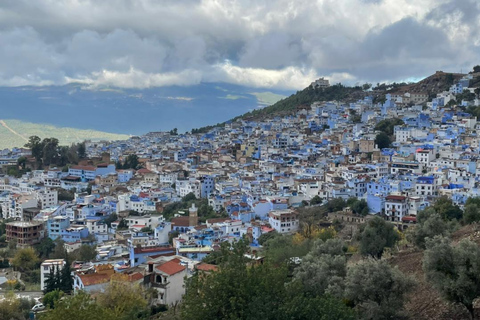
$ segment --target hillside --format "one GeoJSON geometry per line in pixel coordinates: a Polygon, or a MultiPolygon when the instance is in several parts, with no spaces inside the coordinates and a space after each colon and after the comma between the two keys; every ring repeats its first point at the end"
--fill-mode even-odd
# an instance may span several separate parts
{"type": "MultiPolygon", "coordinates": [[[[423,251],[411,249],[400,252],[390,259],[391,264],[397,266],[402,272],[415,278],[416,285],[413,291],[410,293],[405,306],[409,319],[427,320],[432,319],[444,320],[451,319],[470,319],[470,316],[464,307],[447,302],[439,294],[430,284],[425,281],[424,274],[422,267],[423,251]]],[[[452,236],[452,241],[457,242],[466,237],[480,245],[480,233],[475,225],[467,225],[456,231],[452,236]]]]}
{"type": "MultiPolygon", "coordinates": [[[[287,97],[269,106],[251,111],[231,119],[230,121],[235,121],[239,119],[250,120],[261,120],[268,117],[283,116],[294,113],[299,106],[308,105],[316,101],[331,101],[336,100],[351,101],[355,101],[364,97],[365,93],[361,87],[348,87],[340,84],[336,84],[324,89],[319,88],[315,89],[310,86],[287,97]]],[[[217,126],[224,126],[225,122],[214,125],[202,127],[198,129],[194,129],[192,133],[204,133],[217,126]]]]}
{"type": "Polygon", "coordinates": [[[270,106],[264,108],[251,111],[241,116],[241,118],[246,119],[250,118],[255,119],[262,119],[266,117],[287,115],[292,113],[299,106],[307,104],[310,104],[315,101],[350,100],[354,101],[358,97],[363,96],[363,90],[359,87],[347,87],[340,84],[336,84],[324,89],[320,88],[314,88],[310,86],[286,98],[281,100],[270,106]]]}
{"type": "Polygon", "coordinates": [[[38,124],[16,120],[0,120],[0,149],[16,147],[23,147],[30,136],[36,135],[41,138],[54,137],[58,139],[61,145],[68,145],[86,140],[123,140],[128,139],[128,135],[110,133],[93,130],[85,130],[66,127],[57,127],[52,125],[38,124]]]}
{"type": "MultiPolygon", "coordinates": [[[[373,96],[375,102],[383,99],[386,93],[403,93],[407,92],[416,93],[428,93],[432,98],[437,93],[447,90],[454,82],[459,80],[465,74],[453,73],[448,73],[441,71],[437,71],[436,73],[415,83],[407,83],[379,84],[370,91],[364,91],[361,86],[350,87],[337,84],[324,89],[319,88],[315,89],[310,86],[287,97],[267,107],[250,111],[244,114],[229,120],[234,121],[239,119],[248,120],[261,120],[268,117],[283,116],[291,114],[299,107],[311,104],[316,101],[326,101],[341,100],[347,102],[353,102],[363,98],[368,95],[373,96]]],[[[196,129],[193,131],[199,133],[203,133],[217,126],[223,126],[225,122],[196,129]]],[[[475,77],[474,80],[478,80],[478,84],[480,87],[480,77],[475,77]]]]}
{"type": "Polygon", "coordinates": [[[403,93],[407,92],[414,93],[422,93],[435,94],[449,89],[450,86],[464,76],[464,74],[454,73],[446,73],[442,71],[437,71],[436,73],[416,83],[408,84],[400,86],[391,91],[393,91],[396,93],[403,93]]]}

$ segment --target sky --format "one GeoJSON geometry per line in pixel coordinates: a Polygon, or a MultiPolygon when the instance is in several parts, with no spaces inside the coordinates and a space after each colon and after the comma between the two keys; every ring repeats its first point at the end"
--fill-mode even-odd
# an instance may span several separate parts
{"type": "Polygon", "coordinates": [[[187,86],[205,82],[223,82],[260,88],[298,90],[307,86],[316,78],[324,76],[334,83],[355,84],[400,81],[425,77],[439,70],[454,72],[467,72],[480,62],[480,0],[301,0],[290,1],[251,0],[180,0],[0,0],[0,86],[45,85],[60,85],[72,82],[80,82],[95,86],[114,86],[126,88],[140,88],[175,85],[187,86]]]}

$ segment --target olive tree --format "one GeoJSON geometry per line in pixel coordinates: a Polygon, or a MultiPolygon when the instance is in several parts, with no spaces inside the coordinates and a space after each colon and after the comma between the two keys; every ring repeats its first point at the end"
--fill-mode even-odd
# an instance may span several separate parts
{"type": "Polygon", "coordinates": [[[406,276],[397,268],[392,267],[384,260],[377,260],[369,258],[349,268],[347,274],[345,282],[345,298],[352,302],[356,311],[361,319],[395,319],[403,316],[403,306],[407,293],[412,289],[414,284],[412,279],[406,276]]]}
{"type": "Polygon", "coordinates": [[[465,239],[461,241],[454,247],[448,238],[438,236],[433,239],[427,241],[427,249],[424,254],[423,267],[427,281],[443,295],[446,300],[459,303],[465,306],[468,311],[473,315],[473,300],[480,296],[480,249],[477,244],[469,240],[465,239]]]}

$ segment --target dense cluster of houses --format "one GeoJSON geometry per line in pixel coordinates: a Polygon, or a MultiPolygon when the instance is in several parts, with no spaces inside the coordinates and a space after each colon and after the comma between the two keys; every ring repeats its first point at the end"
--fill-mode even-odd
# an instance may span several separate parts
{"type": "MultiPolygon", "coordinates": [[[[292,233],[299,229],[299,215],[296,208],[305,204],[315,197],[324,203],[334,198],[348,199],[354,197],[366,200],[369,212],[399,223],[414,223],[416,214],[440,196],[447,196],[461,207],[469,196],[479,196],[477,160],[480,144],[477,132],[480,128],[476,118],[448,102],[469,89],[468,76],[433,98],[424,93],[388,92],[383,103],[376,103],[368,96],[352,104],[340,101],[316,102],[307,107],[299,108],[294,115],[259,121],[236,121],[211,129],[208,133],[173,135],[167,132],[154,132],[125,141],[105,142],[85,142],[89,159],[66,170],[56,168],[30,171],[20,178],[4,176],[0,184],[0,202],[3,218],[14,220],[7,224],[7,241],[16,240],[18,246],[28,246],[39,242],[44,237],[63,240],[69,252],[84,244],[95,245],[97,250],[96,261],[74,262],[75,290],[101,291],[113,276],[157,289],[159,303],[172,304],[178,302],[184,292],[184,278],[196,271],[210,272],[217,267],[201,263],[203,258],[219,247],[220,243],[246,236],[255,248],[262,234],[275,230],[280,233],[292,233]],[[226,216],[199,223],[198,208],[193,205],[187,210],[177,212],[173,218],[167,219],[161,214],[168,204],[177,202],[189,194],[207,201],[213,210],[226,216]],[[398,117],[405,124],[394,126],[394,140],[390,148],[379,149],[375,141],[378,132],[373,128],[381,121],[398,117]],[[135,153],[143,169],[116,169],[114,164],[135,153]],[[70,190],[75,196],[72,201],[58,200],[62,190],[70,190]],[[108,218],[115,213],[118,219],[112,221],[108,218]]],[[[29,157],[29,149],[15,149],[1,151],[0,165],[9,165],[21,156],[29,157]]],[[[47,274],[51,265],[59,265],[61,261],[46,260],[42,266],[42,273],[47,274]]],[[[480,105],[480,100],[460,102],[463,106],[480,105]]]]}

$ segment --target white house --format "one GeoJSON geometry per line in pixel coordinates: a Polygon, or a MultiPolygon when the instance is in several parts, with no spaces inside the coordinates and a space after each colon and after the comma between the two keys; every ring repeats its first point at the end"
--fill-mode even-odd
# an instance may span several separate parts
{"type": "Polygon", "coordinates": [[[298,212],[288,209],[283,210],[274,210],[269,213],[269,222],[272,228],[274,228],[277,232],[282,233],[287,233],[296,231],[299,227],[299,220],[298,216],[299,216],[298,212]]]}
{"type": "Polygon", "coordinates": [[[153,272],[153,276],[151,280],[151,285],[158,293],[158,301],[160,304],[171,305],[175,304],[181,301],[182,297],[185,293],[184,280],[187,274],[187,267],[181,263],[181,259],[175,258],[156,266],[153,262],[148,265],[149,272],[153,272]]]}
{"type": "Polygon", "coordinates": [[[52,268],[55,274],[57,268],[61,270],[65,264],[65,260],[63,259],[49,259],[51,260],[46,260],[42,263],[40,269],[41,275],[41,279],[40,286],[41,284],[40,290],[43,291],[45,287],[45,282],[49,277],[52,268]]]}

